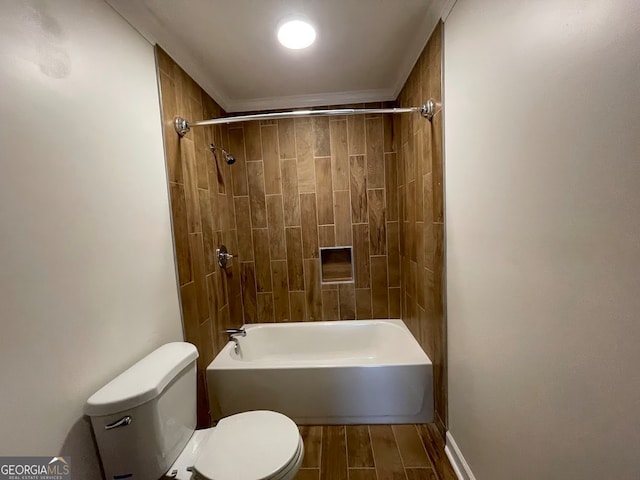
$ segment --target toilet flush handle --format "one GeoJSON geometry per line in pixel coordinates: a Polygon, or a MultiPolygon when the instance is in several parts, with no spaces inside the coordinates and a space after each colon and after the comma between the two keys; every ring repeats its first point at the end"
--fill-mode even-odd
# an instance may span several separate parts
{"type": "Polygon", "coordinates": [[[109,430],[120,427],[130,425],[132,421],[132,417],[130,416],[126,416],[118,420],[105,426],[105,430],[109,430]]]}

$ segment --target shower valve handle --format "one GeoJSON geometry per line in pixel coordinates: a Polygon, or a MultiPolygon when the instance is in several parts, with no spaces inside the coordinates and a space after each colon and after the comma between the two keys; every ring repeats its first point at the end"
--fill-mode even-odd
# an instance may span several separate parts
{"type": "Polygon", "coordinates": [[[222,268],[226,268],[231,261],[233,257],[233,255],[229,253],[225,245],[221,245],[216,249],[216,253],[218,261],[218,265],[222,268]]]}

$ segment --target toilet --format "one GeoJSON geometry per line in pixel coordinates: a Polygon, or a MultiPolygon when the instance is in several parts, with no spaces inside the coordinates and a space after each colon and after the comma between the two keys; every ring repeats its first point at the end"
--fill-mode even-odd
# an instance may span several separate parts
{"type": "Polygon", "coordinates": [[[151,480],[166,479],[187,480],[290,480],[294,478],[301,464],[304,451],[303,443],[296,424],[286,416],[272,411],[248,411],[224,418],[211,428],[196,431],[197,350],[191,343],[173,342],[162,346],[125,371],[90,397],[85,405],[84,412],[90,417],[106,480],[151,480]]]}

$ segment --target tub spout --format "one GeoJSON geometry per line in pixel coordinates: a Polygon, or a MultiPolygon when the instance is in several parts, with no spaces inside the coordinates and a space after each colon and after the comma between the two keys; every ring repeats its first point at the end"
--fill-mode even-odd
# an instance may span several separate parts
{"type": "Polygon", "coordinates": [[[239,328],[237,329],[233,328],[231,329],[226,329],[226,333],[229,337],[229,341],[233,341],[235,344],[234,350],[237,355],[241,354],[240,353],[240,345],[237,337],[242,336],[242,337],[246,336],[246,330],[243,328],[239,328]]]}
{"type": "Polygon", "coordinates": [[[229,337],[230,341],[234,336],[242,336],[242,337],[246,336],[246,331],[244,328],[240,328],[236,329],[234,328],[230,328],[232,329],[226,329],[226,333],[229,337]]]}

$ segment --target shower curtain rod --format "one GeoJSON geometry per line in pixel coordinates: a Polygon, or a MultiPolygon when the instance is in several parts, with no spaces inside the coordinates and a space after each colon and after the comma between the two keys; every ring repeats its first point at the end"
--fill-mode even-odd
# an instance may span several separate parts
{"type": "Polygon", "coordinates": [[[192,127],[208,126],[222,124],[226,124],[243,122],[255,120],[265,120],[301,117],[324,116],[333,116],[367,114],[381,114],[388,113],[393,114],[418,112],[424,117],[431,121],[435,113],[437,104],[434,99],[429,99],[426,103],[419,107],[355,109],[351,108],[320,110],[301,110],[285,112],[267,113],[243,115],[216,118],[194,122],[190,122],[181,117],[176,117],[174,121],[174,126],[176,131],[181,137],[188,133],[192,127]]]}

